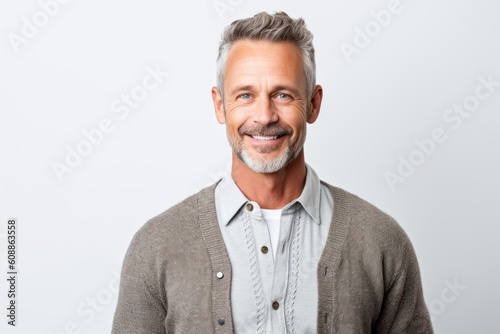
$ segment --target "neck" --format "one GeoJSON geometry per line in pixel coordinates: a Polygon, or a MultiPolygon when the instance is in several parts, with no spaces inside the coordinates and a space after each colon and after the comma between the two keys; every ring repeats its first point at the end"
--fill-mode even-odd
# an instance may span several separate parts
{"type": "Polygon", "coordinates": [[[280,170],[274,173],[257,173],[252,170],[237,157],[233,151],[232,158],[232,177],[238,187],[249,200],[257,202],[262,209],[280,209],[293,200],[300,196],[305,185],[306,171],[303,149],[296,158],[280,170]]]}

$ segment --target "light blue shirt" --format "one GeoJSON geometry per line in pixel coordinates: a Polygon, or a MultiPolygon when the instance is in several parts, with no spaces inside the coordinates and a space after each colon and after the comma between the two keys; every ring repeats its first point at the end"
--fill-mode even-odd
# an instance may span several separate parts
{"type": "Polygon", "coordinates": [[[232,268],[231,299],[232,314],[235,333],[239,334],[246,333],[297,333],[304,334],[317,332],[317,305],[318,301],[317,266],[328,236],[333,210],[333,199],[327,187],[322,185],[315,171],[308,164],[305,185],[300,196],[283,207],[281,215],[280,231],[277,252],[274,260],[268,227],[262,216],[259,204],[246,198],[230,176],[225,176],[215,189],[216,211],[223,239],[227,249],[232,268]]]}

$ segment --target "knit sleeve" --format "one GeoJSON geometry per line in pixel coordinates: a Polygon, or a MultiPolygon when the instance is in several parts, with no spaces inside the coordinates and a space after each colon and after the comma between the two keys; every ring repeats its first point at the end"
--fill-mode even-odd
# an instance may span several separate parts
{"type": "Polygon", "coordinates": [[[405,236],[406,242],[402,243],[401,248],[397,255],[398,268],[393,273],[393,277],[386,277],[387,284],[385,289],[384,298],[381,311],[377,320],[373,328],[373,333],[388,334],[401,334],[405,333],[412,334],[420,333],[424,334],[432,334],[433,330],[428,311],[424,301],[420,273],[416,256],[413,248],[408,238],[405,236]]]}
{"type": "Polygon", "coordinates": [[[154,249],[148,241],[148,235],[141,230],[139,230],[134,237],[126,253],[122,268],[118,302],[114,317],[112,334],[131,334],[142,333],[155,334],[166,333],[164,322],[166,317],[166,296],[163,296],[160,287],[160,277],[158,271],[154,249]]]}

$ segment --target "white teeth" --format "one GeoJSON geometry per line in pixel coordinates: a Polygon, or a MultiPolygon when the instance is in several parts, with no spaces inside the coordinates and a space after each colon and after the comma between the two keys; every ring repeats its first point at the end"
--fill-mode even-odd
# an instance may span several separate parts
{"type": "Polygon", "coordinates": [[[272,140],[278,138],[277,136],[251,136],[255,139],[260,140],[272,140]]]}

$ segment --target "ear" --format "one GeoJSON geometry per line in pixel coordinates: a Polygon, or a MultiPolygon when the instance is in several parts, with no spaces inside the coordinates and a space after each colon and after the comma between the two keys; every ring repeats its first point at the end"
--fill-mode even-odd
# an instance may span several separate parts
{"type": "Polygon", "coordinates": [[[224,124],[225,122],[225,114],[223,100],[222,96],[218,90],[217,87],[213,86],[211,91],[212,95],[212,98],[214,106],[215,113],[217,120],[220,124],[224,124]]]}
{"type": "Polygon", "coordinates": [[[311,124],[315,122],[319,115],[320,110],[322,101],[323,93],[322,87],[320,85],[316,85],[316,86],[313,92],[310,103],[311,103],[311,109],[309,114],[307,118],[307,122],[311,124]]]}

